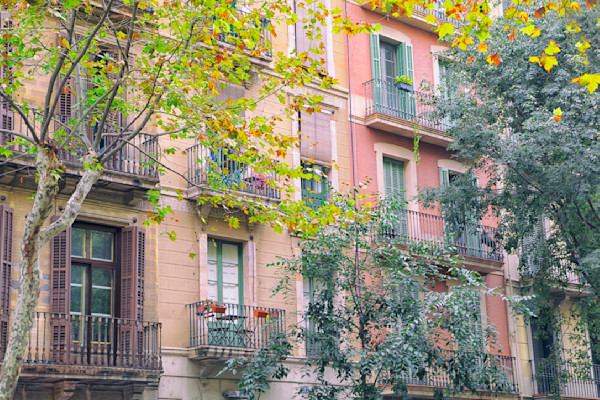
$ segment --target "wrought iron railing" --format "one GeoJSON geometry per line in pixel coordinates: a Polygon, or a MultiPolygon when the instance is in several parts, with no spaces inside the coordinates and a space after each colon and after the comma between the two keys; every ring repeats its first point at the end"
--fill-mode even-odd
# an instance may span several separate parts
{"type": "Polygon", "coordinates": [[[230,157],[226,149],[213,149],[199,144],[186,149],[189,187],[193,185],[218,188],[225,187],[241,192],[267,197],[273,199],[280,199],[280,191],[275,185],[278,179],[277,173],[273,171],[268,173],[256,172],[252,166],[238,161],[230,157]]]}
{"type": "Polygon", "coordinates": [[[426,127],[444,131],[451,127],[450,121],[446,118],[440,118],[437,114],[435,103],[436,98],[431,94],[416,91],[412,92],[400,89],[393,83],[380,79],[373,79],[364,83],[365,88],[366,108],[366,115],[379,113],[414,122],[426,127]]]}
{"type": "Polygon", "coordinates": [[[228,303],[218,303],[211,301],[201,301],[188,305],[190,320],[190,347],[231,347],[247,349],[260,349],[266,347],[270,342],[272,335],[284,333],[286,328],[286,316],[284,310],[267,307],[250,306],[228,303]]]}
{"type": "Polygon", "coordinates": [[[594,364],[577,365],[573,363],[551,359],[540,359],[530,363],[533,363],[534,394],[543,395],[560,395],[561,397],[590,398],[600,398],[600,365],[594,364]]]}
{"type": "Polygon", "coordinates": [[[452,23],[456,25],[462,23],[461,21],[457,20],[446,15],[444,8],[439,6],[436,3],[434,7],[431,11],[429,8],[417,5],[414,7],[414,11],[417,11],[426,14],[431,14],[435,16],[439,20],[452,23]]]}
{"type": "MultiPolygon", "coordinates": [[[[459,254],[474,257],[497,261],[504,261],[504,256],[500,244],[497,239],[497,229],[493,227],[471,223],[465,223],[459,226],[450,223],[440,216],[403,209],[390,212],[389,222],[383,221],[383,229],[377,236],[397,239],[404,244],[427,241],[441,248],[454,247],[459,254]]],[[[383,218],[387,215],[382,212],[383,218]]]]}
{"type": "MultiPolygon", "coordinates": [[[[486,354],[488,360],[484,361],[484,355],[481,356],[481,369],[472,371],[470,378],[475,383],[476,389],[484,391],[515,392],[519,392],[518,379],[516,368],[516,361],[515,357],[499,355],[486,354]],[[492,375],[490,370],[483,368],[484,362],[495,368],[496,372],[492,375]]],[[[417,371],[405,373],[401,378],[409,385],[444,388],[452,387],[454,383],[450,374],[442,368],[431,367],[419,372],[421,373],[417,377],[417,371]]],[[[447,356],[451,357],[453,352],[448,352],[447,356]]],[[[383,379],[383,385],[387,381],[383,379]]]]}
{"type": "Polygon", "coordinates": [[[33,328],[29,336],[29,340],[24,359],[24,365],[64,365],[98,367],[117,367],[161,371],[161,323],[110,317],[87,316],[45,312],[36,312],[33,328]]]}
{"type": "MultiPolygon", "coordinates": [[[[259,17],[255,22],[256,26],[260,29],[260,37],[257,44],[259,49],[264,52],[265,57],[272,57],[272,51],[270,47],[272,42],[272,34],[268,28],[270,21],[264,17],[259,17]]],[[[237,45],[240,38],[239,30],[232,26],[229,32],[220,32],[218,35],[219,40],[228,44],[237,45]]],[[[250,12],[241,10],[236,10],[242,19],[251,14],[250,12]]]]}
{"type": "MultiPolygon", "coordinates": [[[[144,133],[140,133],[126,143],[124,147],[111,156],[103,165],[106,170],[152,178],[158,178],[157,166],[155,161],[158,157],[158,141],[156,136],[144,133]]],[[[6,130],[12,131],[28,137],[33,137],[31,130],[20,115],[12,111],[5,103],[0,106],[3,112],[0,121],[0,129],[5,130],[0,135],[0,146],[5,146],[15,152],[22,153],[26,151],[26,143],[9,144],[18,139],[16,135],[9,134],[6,130]]],[[[59,159],[77,165],[82,165],[82,158],[86,148],[85,144],[72,139],[59,152],[59,159]]],[[[120,117],[121,124],[108,126],[100,145],[100,153],[111,150],[119,139],[118,135],[127,127],[124,121],[120,117]]],[[[69,124],[71,118],[57,114],[50,124],[49,130],[51,136],[68,134],[72,128],[69,124]]],[[[86,135],[90,141],[95,136],[94,127],[86,125],[82,128],[82,134],[86,135]]],[[[35,132],[41,128],[39,120],[31,113],[30,121],[35,132]]]]}
{"type": "Polygon", "coordinates": [[[323,206],[328,200],[328,192],[316,192],[302,187],[301,191],[302,197],[307,207],[308,207],[315,211],[318,211],[319,207],[323,206]]]}

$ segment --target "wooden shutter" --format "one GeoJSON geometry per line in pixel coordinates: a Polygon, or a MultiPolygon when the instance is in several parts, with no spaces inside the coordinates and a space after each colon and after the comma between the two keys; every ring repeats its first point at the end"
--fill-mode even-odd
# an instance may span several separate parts
{"type": "Polygon", "coordinates": [[[133,226],[121,229],[121,299],[120,309],[122,321],[120,331],[121,358],[119,362],[124,366],[139,366],[142,362],[143,348],[144,342],[142,320],[143,322],[144,302],[145,244],[145,232],[141,227],[133,226]]]}
{"type": "Polygon", "coordinates": [[[385,158],[383,160],[385,191],[385,196],[389,197],[400,195],[404,201],[405,197],[405,188],[404,163],[401,161],[385,158]]]}
{"type": "Polygon", "coordinates": [[[301,155],[302,157],[328,164],[332,163],[332,146],[330,124],[331,115],[326,113],[316,112],[311,114],[300,112],[300,119],[301,145],[301,155]]]}
{"type": "MultiPolygon", "coordinates": [[[[67,363],[70,359],[70,342],[71,338],[70,309],[70,289],[71,267],[71,227],[55,236],[52,240],[51,245],[51,277],[50,296],[52,355],[53,362],[60,363],[67,363]]],[[[53,222],[57,220],[58,216],[52,218],[53,222]]]]}
{"type": "Polygon", "coordinates": [[[12,268],[12,245],[13,223],[13,209],[4,205],[0,205],[0,233],[1,235],[0,242],[0,310],[1,314],[0,319],[0,356],[4,355],[6,350],[8,335],[8,328],[10,305],[11,274],[12,268]]]}

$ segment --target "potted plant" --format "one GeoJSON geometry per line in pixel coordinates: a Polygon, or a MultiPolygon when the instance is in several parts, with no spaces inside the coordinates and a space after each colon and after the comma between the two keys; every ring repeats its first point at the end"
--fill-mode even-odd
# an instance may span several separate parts
{"type": "Polygon", "coordinates": [[[269,315],[269,311],[266,310],[256,309],[254,311],[254,316],[258,318],[265,318],[269,315]]]}
{"type": "Polygon", "coordinates": [[[225,313],[227,307],[220,304],[212,304],[211,309],[213,313],[220,314],[225,313]]]}
{"type": "Polygon", "coordinates": [[[402,90],[408,92],[413,92],[413,79],[412,79],[405,75],[401,76],[399,76],[395,78],[395,86],[400,90],[402,90]]]}

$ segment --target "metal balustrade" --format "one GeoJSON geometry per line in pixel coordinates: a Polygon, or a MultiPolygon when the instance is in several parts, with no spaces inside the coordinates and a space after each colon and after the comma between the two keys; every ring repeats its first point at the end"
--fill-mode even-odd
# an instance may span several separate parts
{"type": "Polygon", "coordinates": [[[29,340],[23,362],[24,365],[55,365],[97,367],[117,367],[161,371],[161,323],[151,322],[112,317],[87,316],[45,312],[36,312],[33,328],[29,336],[29,340]]]}
{"type": "MultiPolygon", "coordinates": [[[[103,163],[104,169],[117,172],[151,178],[158,178],[157,166],[154,160],[158,157],[158,140],[154,135],[140,133],[132,139],[121,149],[103,163]]],[[[1,116],[0,123],[0,129],[12,131],[28,137],[33,137],[31,130],[25,123],[23,118],[17,113],[13,111],[3,102],[0,106],[4,112],[1,116]]],[[[86,148],[84,143],[72,139],[66,145],[64,149],[60,150],[58,155],[61,160],[77,165],[82,166],[82,158],[85,153],[86,148]]],[[[127,126],[124,122],[120,124],[107,125],[100,147],[100,155],[105,151],[110,151],[119,140],[119,136],[127,126]]],[[[17,143],[18,137],[5,131],[0,134],[0,145],[16,153],[23,153],[27,151],[27,143],[23,140],[17,143]]],[[[51,122],[49,131],[51,136],[59,137],[69,133],[73,127],[69,124],[70,118],[66,116],[56,115],[51,122]]],[[[33,130],[38,134],[41,127],[40,118],[35,115],[31,114],[29,119],[32,123],[33,130]]],[[[82,133],[91,140],[95,136],[94,127],[85,124],[82,128],[82,133]]]]}
{"type": "Polygon", "coordinates": [[[412,92],[405,91],[397,88],[395,84],[381,79],[373,79],[364,83],[365,88],[366,108],[366,115],[378,113],[414,122],[426,127],[444,131],[448,129],[452,126],[451,122],[445,118],[440,118],[437,114],[435,105],[436,97],[430,94],[416,91],[412,92]]]}
{"type": "Polygon", "coordinates": [[[327,203],[328,199],[328,192],[316,192],[309,189],[302,188],[301,191],[302,198],[305,202],[306,206],[310,208],[316,212],[321,207],[327,203]]]}
{"type": "Polygon", "coordinates": [[[279,179],[275,170],[268,173],[256,172],[252,166],[230,158],[226,149],[212,149],[199,144],[186,149],[189,187],[194,185],[217,188],[224,186],[236,191],[267,197],[273,199],[281,199],[280,191],[274,184],[279,179]]]}
{"type": "MultiPolygon", "coordinates": [[[[258,50],[264,52],[265,57],[272,57],[272,52],[270,44],[272,42],[272,34],[268,28],[270,21],[264,17],[259,17],[255,23],[260,29],[260,36],[257,44],[258,50]]],[[[241,39],[238,29],[232,26],[231,27],[229,32],[220,32],[218,35],[218,40],[232,45],[237,45],[241,39]]],[[[239,14],[240,18],[245,18],[251,14],[250,12],[237,9],[236,12],[239,14]]]]}
{"type": "MultiPolygon", "coordinates": [[[[493,227],[471,223],[466,223],[457,227],[449,223],[443,217],[409,210],[402,209],[390,212],[389,222],[383,221],[383,230],[377,233],[380,238],[394,238],[405,244],[427,241],[432,243],[440,248],[446,248],[451,247],[455,248],[458,254],[502,262],[504,258],[503,252],[497,240],[497,229],[493,227]]],[[[385,218],[385,212],[382,217],[385,218]]]]}
{"type": "Polygon", "coordinates": [[[228,303],[218,303],[211,301],[200,301],[188,305],[190,325],[190,348],[218,346],[216,347],[230,347],[248,349],[260,349],[266,347],[271,339],[271,335],[284,333],[286,328],[286,316],[284,310],[267,307],[250,306],[228,303]]]}
{"type": "Polygon", "coordinates": [[[531,362],[533,365],[534,394],[541,395],[559,395],[563,397],[588,398],[600,398],[600,365],[594,364],[577,365],[571,362],[559,361],[551,359],[540,359],[531,362]]]}
{"type": "MultiPolygon", "coordinates": [[[[476,389],[484,391],[519,392],[518,377],[515,367],[516,363],[515,357],[491,354],[487,354],[485,362],[499,370],[499,374],[492,379],[492,375],[489,375],[483,367],[485,357],[481,356],[481,369],[472,371],[470,378],[477,382],[476,389]]],[[[417,371],[410,371],[401,377],[406,384],[410,385],[440,388],[448,388],[453,386],[453,380],[449,373],[442,368],[431,367],[424,370],[421,377],[417,376],[417,371]]],[[[451,358],[454,352],[448,351],[445,358],[451,358]]]]}

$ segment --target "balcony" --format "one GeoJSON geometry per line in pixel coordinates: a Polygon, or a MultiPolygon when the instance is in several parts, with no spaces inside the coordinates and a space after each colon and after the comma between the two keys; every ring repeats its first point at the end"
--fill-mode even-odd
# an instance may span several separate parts
{"type": "Polygon", "coordinates": [[[451,125],[450,121],[437,117],[435,106],[435,97],[431,94],[420,92],[408,92],[397,88],[395,84],[379,79],[373,79],[364,83],[366,104],[365,114],[366,126],[412,138],[416,128],[421,136],[421,140],[438,145],[447,146],[452,140],[445,132],[451,125]]]}
{"type": "Polygon", "coordinates": [[[272,335],[285,333],[286,327],[286,316],[284,310],[265,307],[250,306],[228,303],[218,303],[211,301],[200,301],[188,305],[190,320],[190,341],[189,346],[192,351],[190,358],[201,358],[212,353],[211,350],[216,353],[226,349],[242,354],[246,351],[253,351],[266,347],[270,340],[272,335]]]}
{"type": "Polygon", "coordinates": [[[367,10],[384,16],[389,19],[400,21],[407,24],[427,31],[428,32],[432,32],[435,27],[441,23],[451,23],[455,25],[461,25],[463,22],[447,16],[444,8],[438,5],[441,1],[434,1],[434,7],[431,11],[429,8],[417,5],[414,6],[411,17],[408,17],[406,14],[394,16],[392,10],[386,11],[379,7],[373,10],[372,3],[373,2],[363,1],[359,3],[361,7],[367,10]],[[433,25],[427,23],[426,16],[430,14],[435,16],[437,20],[437,24],[433,25]]]}
{"type": "Polygon", "coordinates": [[[39,383],[41,373],[47,379],[57,376],[74,375],[96,379],[100,373],[106,381],[157,381],[161,370],[161,323],[110,317],[86,316],[44,312],[36,312],[34,323],[24,358],[21,378],[23,382],[34,378],[39,383]]]}
{"type": "MultiPolygon", "coordinates": [[[[149,181],[154,185],[158,180],[158,171],[153,159],[157,157],[159,152],[157,138],[152,135],[141,133],[130,141],[120,150],[107,160],[103,166],[106,171],[129,178],[133,177],[149,181]]],[[[59,152],[59,158],[75,169],[83,169],[81,159],[85,149],[81,143],[76,143],[74,140],[68,144],[67,148],[59,152]]],[[[8,109],[1,119],[0,128],[8,130],[12,130],[26,136],[31,137],[31,132],[20,115],[8,109]]],[[[59,134],[64,135],[64,131],[70,129],[67,125],[69,118],[57,115],[51,123],[50,130],[50,135],[59,134]]],[[[103,140],[100,147],[108,150],[118,139],[117,134],[122,132],[122,128],[114,126],[109,128],[114,130],[114,136],[107,135],[103,140]]],[[[0,146],[5,146],[17,138],[7,133],[0,133],[0,146]]],[[[24,153],[26,149],[23,144],[13,144],[6,147],[16,153],[24,153]]],[[[33,127],[36,131],[40,124],[39,120],[32,117],[33,127]]],[[[86,127],[88,137],[93,137],[92,128],[86,127]]],[[[0,105],[0,107],[8,107],[5,105],[0,105]]],[[[21,159],[15,162],[23,162],[21,159]]],[[[121,126],[126,125],[122,122],[121,126]]]]}
{"type": "MultiPolygon", "coordinates": [[[[264,53],[260,55],[261,57],[272,58],[272,51],[269,44],[272,42],[272,33],[267,29],[270,23],[268,19],[264,17],[260,17],[255,22],[256,26],[260,28],[260,36],[257,41],[258,49],[264,53]]],[[[239,31],[232,27],[231,32],[220,32],[218,35],[218,40],[224,43],[236,46],[239,44],[240,39],[240,35],[239,31]]],[[[249,17],[252,13],[241,10],[236,10],[241,20],[249,17]]]]}
{"type": "Polygon", "coordinates": [[[187,177],[189,187],[198,186],[208,189],[212,188],[217,189],[224,187],[239,192],[262,197],[273,200],[279,200],[281,197],[280,190],[274,186],[278,179],[277,173],[273,171],[269,173],[256,172],[252,166],[232,159],[224,149],[211,149],[202,145],[196,145],[187,149],[187,177]]]}
{"type": "MultiPolygon", "coordinates": [[[[516,361],[515,357],[488,354],[487,357],[492,360],[491,365],[495,365],[500,371],[500,379],[492,379],[480,371],[471,371],[474,376],[471,376],[479,383],[478,390],[485,391],[493,391],[518,393],[519,391],[517,372],[515,368],[516,361]]],[[[452,387],[453,383],[452,377],[446,372],[435,368],[427,369],[422,378],[417,377],[416,373],[409,373],[404,376],[405,382],[409,385],[437,388],[447,388],[452,387]]],[[[452,352],[448,352],[450,357],[452,357],[452,352]]]]}
{"type": "Polygon", "coordinates": [[[383,231],[379,233],[379,237],[383,237],[396,239],[405,244],[414,243],[425,241],[431,242],[439,249],[454,248],[458,254],[497,262],[504,262],[504,256],[500,244],[496,241],[497,229],[493,227],[478,224],[466,223],[459,227],[454,227],[441,216],[434,215],[404,209],[400,210],[394,210],[388,226],[383,231]]]}
{"type": "Polygon", "coordinates": [[[600,399],[600,365],[596,364],[582,365],[573,365],[572,363],[547,359],[541,359],[530,362],[534,365],[534,395],[553,397],[557,396],[575,398],[589,398],[600,399]]]}

